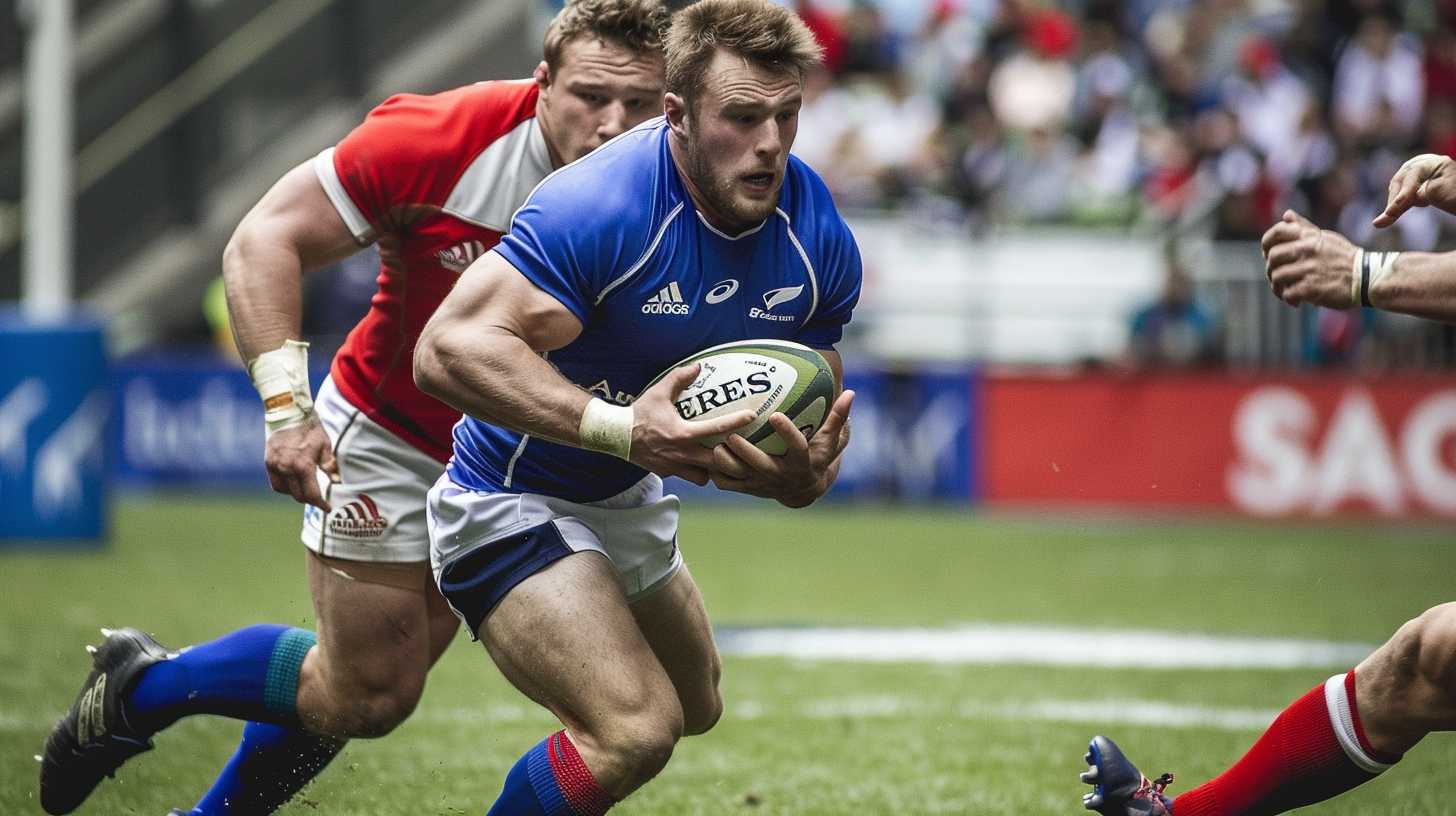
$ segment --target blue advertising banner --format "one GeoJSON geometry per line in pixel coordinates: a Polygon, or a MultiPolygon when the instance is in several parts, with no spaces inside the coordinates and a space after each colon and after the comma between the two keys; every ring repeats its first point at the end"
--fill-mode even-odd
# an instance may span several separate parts
{"type": "MultiPolygon", "coordinates": [[[[114,367],[117,420],[114,425],[116,458],[113,473],[121,484],[133,487],[244,488],[268,489],[268,480],[263,466],[264,432],[261,401],[246,374],[238,364],[210,355],[184,356],[174,354],[123,359],[114,367]]],[[[315,391],[327,370],[322,366],[312,372],[315,391]]]]}
{"type": "MultiPolygon", "coordinates": [[[[838,500],[866,500],[968,502],[978,498],[979,488],[975,481],[977,435],[972,432],[978,417],[976,371],[959,369],[897,372],[861,369],[846,372],[846,387],[857,391],[851,414],[852,442],[847,451],[835,486],[827,498],[838,500]]],[[[669,481],[668,489],[690,500],[719,500],[742,497],[675,479],[669,481]]]]}
{"type": "Polygon", "coordinates": [[[0,541],[69,540],[101,541],[107,527],[106,432],[111,396],[108,361],[101,324],[85,319],[69,319],[63,322],[31,323],[12,313],[0,314],[0,434],[0,541]]]}
{"type": "Polygon", "coordinates": [[[852,443],[846,452],[838,480],[830,496],[837,498],[873,498],[910,501],[970,501],[979,495],[974,476],[976,434],[972,433],[977,417],[975,373],[965,369],[896,372],[863,370],[846,372],[846,387],[857,391],[851,414],[852,443]]]}
{"type": "MultiPolygon", "coordinates": [[[[264,437],[261,405],[249,380],[239,366],[212,356],[167,356],[125,359],[115,365],[116,422],[114,475],[122,485],[200,488],[266,488],[268,483],[262,464],[264,437]]],[[[976,374],[967,368],[941,371],[897,372],[858,370],[847,373],[847,385],[858,392],[852,414],[853,440],[831,498],[966,502],[978,497],[975,470],[976,374]]],[[[720,500],[726,494],[673,479],[669,488],[686,496],[720,500]]],[[[320,365],[313,377],[316,389],[326,370],[320,365]]]]}

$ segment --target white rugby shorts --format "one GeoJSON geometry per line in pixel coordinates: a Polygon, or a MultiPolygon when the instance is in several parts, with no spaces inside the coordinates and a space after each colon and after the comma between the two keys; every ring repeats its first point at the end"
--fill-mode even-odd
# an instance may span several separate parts
{"type": "Polygon", "coordinates": [[[430,557],[438,588],[474,637],[486,615],[516,584],[562,557],[589,550],[600,552],[614,564],[620,584],[629,601],[643,598],[666,584],[684,564],[676,543],[680,502],[676,495],[664,494],[662,480],[652,473],[623,492],[601,501],[583,504],[540,494],[474,491],[455,484],[447,474],[440,477],[428,494],[428,522],[431,541],[430,557]]]}
{"type": "Polygon", "coordinates": [[[416,563],[431,560],[424,506],[431,486],[445,466],[377,424],[341,395],[330,377],[323,382],[313,407],[332,442],[341,481],[334,484],[321,470],[317,474],[322,492],[333,510],[326,514],[313,506],[306,506],[300,539],[311,550],[324,556],[357,561],[399,563],[416,563]]]}

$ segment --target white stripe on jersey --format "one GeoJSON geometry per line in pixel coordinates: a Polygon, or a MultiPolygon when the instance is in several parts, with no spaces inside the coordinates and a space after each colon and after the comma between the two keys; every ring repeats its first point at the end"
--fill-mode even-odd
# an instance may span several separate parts
{"type": "Polygon", "coordinates": [[[331,202],[357,242],[364,244],[372,242],[376,236],[373,227],[348,194],[339,178],[333,160],[335,148],[330,146],[315,156],[311,163],[314,172],[331,202]]]}
{"type": "Polygon", "coordinates": [[[807,272],[811,288],[811,303],[810,308],[804,320],[803,325],[808,325],[812,320],[819,302],[819,288],[816,274],[807,254],[793,229],[790,217],[782,209],[776,208],[776,213],[785,220],[787,234],[799,254],[807,272]]]}
{"type": "Polygon", "coordinates": [[[634,265],[625,273],[607,285],[597,297],[596,304],[601,304],[610,293],[628,280],[639,271],[649,260],[659,245],[668,227],[684,208],[684,202],[679,202],[677,206],[672,209],[662,223],[648,248],[634,265]]]}

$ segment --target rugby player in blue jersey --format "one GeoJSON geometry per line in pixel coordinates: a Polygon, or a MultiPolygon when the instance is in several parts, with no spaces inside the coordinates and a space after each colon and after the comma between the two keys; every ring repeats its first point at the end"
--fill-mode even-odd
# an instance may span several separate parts
{"type": "Polygon", "coordinates": [[[666,44],[666,116],[639,126],[545,179],[522,207],[502,243],[471,266],[425,328],[414,359],[420,387],[466,413],[454,431],[454,456],[429,498],[432,565],[444,596],[514,686],[558,716],[564,728],[530,749],[510,771],[490,814],[597,814],[661,771],[680,737],[709,730],[721,715],[720,666],[704,604],[677,548],[678,499],[664,492],[661,476],[673,475],[804,507],[833,484],[846,443],[852,391],[840,394],[820,431],[808,440],[781,414],[771,420],[789,445],[784,457],[770,457],[736,436],[710,451],[697,440],[742,426],[750,413],[690,424],[677,415],[672,400],[696,375],[696,366],[680,368],[644,394],[643,387],[671,364],[709,346],[752,338],[792,339],[821,350],[842,382],[842,364],[834,349],[859,295],[861,272],[857,246],[819,177],[790,154],[806,73],[821,51],[799,18],[766,0],[704,0],[677,13],[666,44]]]}

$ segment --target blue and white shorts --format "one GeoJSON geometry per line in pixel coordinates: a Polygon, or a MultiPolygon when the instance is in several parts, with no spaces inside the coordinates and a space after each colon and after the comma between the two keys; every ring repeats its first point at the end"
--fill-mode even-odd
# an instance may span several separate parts
{"type": "Polygon", "coordinates": [[[473,638],[487,615],[516,584],[569,554],[591,550],[604,554],[614,566],[628,602],[645,597],[666,584],[684,563],[676,543],[680,501],[676,495],[664,494],[661,478],[651,474],[621,493],[598,502],[580,503],[538,494],[477,492],[455,484],[446,474],[429,490],[427,517],[431,546],[430,557],[437,585],[455,613],[465,622],[473,638]]]}

